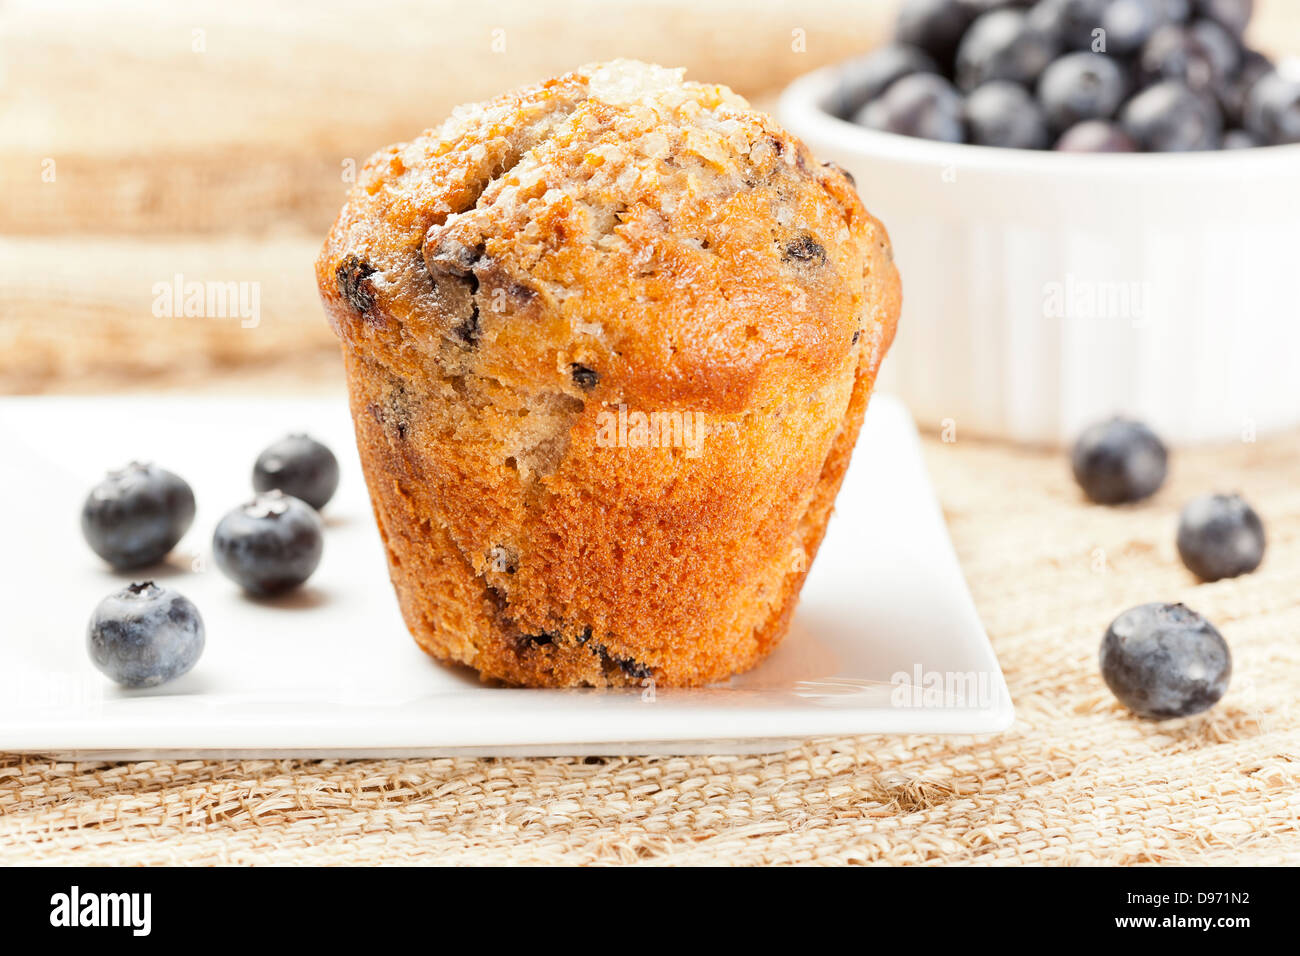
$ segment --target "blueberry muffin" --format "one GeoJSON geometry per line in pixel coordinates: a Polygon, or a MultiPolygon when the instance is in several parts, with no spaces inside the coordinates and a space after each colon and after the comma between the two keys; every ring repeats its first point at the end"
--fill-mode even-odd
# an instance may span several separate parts
{"type": "Polygon", "coordinates": [[[526,686],[701,685],[753,667],[781,640],[821,539],[880,364],[893,336],[902,295],[886,231],[865,211],[851,181],[726,88],[683,81],[682,71],[619,60],[592,66],[454,113],[442,126],[371,156],[329,235],[315,270],[325,309],[342,345],[360,454],[401,609],[415,640],[434,657],[471,666],[485,679],[526,686]]]}

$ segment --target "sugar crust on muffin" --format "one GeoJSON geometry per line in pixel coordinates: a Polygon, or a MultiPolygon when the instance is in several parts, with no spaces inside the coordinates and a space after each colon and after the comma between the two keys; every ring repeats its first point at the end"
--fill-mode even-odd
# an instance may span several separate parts
{"type": "Polygon", "coordinates": [[[781,640],[822,535],[879,367],[893,336],[902,294],[885,230],[864,208],[848,178],[725,87],[686,82],[681,71],[619,60],[589,67],[455,112],[440,127],[378,152],[366,163],[317,260],[317,279],[327,314],[342,343],[359,450],[402,612],[415,640],[433,656],[475,667],[484,678],[531,686],[699,685],[752,667],[781,640]]]}

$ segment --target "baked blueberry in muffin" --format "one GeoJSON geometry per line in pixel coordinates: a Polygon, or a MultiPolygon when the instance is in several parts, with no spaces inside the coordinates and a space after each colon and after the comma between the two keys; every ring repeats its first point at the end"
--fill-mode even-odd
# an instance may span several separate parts
{"type": "Polygon", "coordinates": [[[416,641],[435,657],[472,666],[486,679],[536,686],[708,683],[752,667],[781,640],[824,529],[899,312],[900,288],[885,229],[867,213],[848,179],[725,87],[685,82],[680,71],[620,60],[588,67],[482,104],[459,108],[440,126],[370,157],[316,263],[325,309],[343,347],[359,450],[402,611],[416,641]]]}

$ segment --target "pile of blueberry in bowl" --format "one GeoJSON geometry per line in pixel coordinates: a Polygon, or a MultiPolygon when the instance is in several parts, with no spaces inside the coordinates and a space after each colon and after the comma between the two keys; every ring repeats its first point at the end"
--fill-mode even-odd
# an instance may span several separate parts
{"type": "Polygon", "coordinates": [[[827,110],[869,129],[940,141],[1000,147],[1081,152],[1184,152],[1300,143],[1300,78],[1286,76],[1242,38],[1254,8],[1251,0],[903,0],[894,42],[843,66],[827,110]]]}
{"type": "MultiPolygon", "coordinates": [[[[213,531],[212,548],[216,568],[256,599],[283,594],[305,583],[319,566],[324,550],[324,525],[318,513],[334,495],[339,481],[339,465],[328,446],[298,433],[271,444],[257,457],[252,470],[253,498],[226,513],[213,531]]],[[[197,662],[205,645],[205,627],[199,609],[177,590],[143,579],[105,597],[93,611],[86,635],[91,661],[106,676],[127,688],[153,687],[187,673],[197,662]]],[[[88,546],[116,572],[138,572],[161,563],[190,529],[197,511],[192,487],[181,477],[151,463],[135,462],[109,473],[85,498],[81,512],[81,529],[88,546]]]]}
{"type": "Polygon", "coordinates": [[[1262,432],[1300,427],[1300,384],[1281,357],[1295,354],[1293,255],[1300,219],[1300,87],[1290,58],[1274,66],[1250,47],[1247,0],[900,0],[897,38],[861,57],[812,71],[790,83],[778,102],[778,117],[815,155],[852,172],[865,207],[888,229],[906,292],[898,337],[882,372],[881,386],[901,395],[921,421],[961,420],[968,433],[1035,444],[1066,445],[1083,426],[1119,408],[1131,408],[1176,444],[1235,440],[1245,407],[1262,432]],[[1132,293],[1126,303],[1101,300],[1122,288],[1132,293]]]}

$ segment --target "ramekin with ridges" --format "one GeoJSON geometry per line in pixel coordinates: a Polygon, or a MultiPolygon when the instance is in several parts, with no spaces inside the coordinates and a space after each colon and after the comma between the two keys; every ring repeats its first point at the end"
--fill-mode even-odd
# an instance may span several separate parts
{"type": "Polygon", "coordinates": [[[1300,424],[1300,145],[1186,154],[1067,154],[940,143],[861,128],[828,112],[837,77],[833,66],[798,79],[780,98],[779,119],[815,152],[853,172],[864,203],[888,223],[908,292],[900,333],[880,387],[901,393],[923,426],[1032,443],[1064,444],[1094,420],[1118,413],[1141,417],[1172,443],[1235,440],[1300,424]]]}

